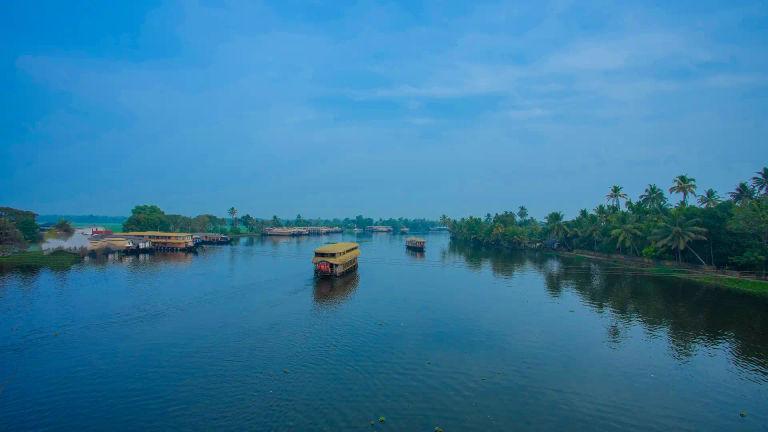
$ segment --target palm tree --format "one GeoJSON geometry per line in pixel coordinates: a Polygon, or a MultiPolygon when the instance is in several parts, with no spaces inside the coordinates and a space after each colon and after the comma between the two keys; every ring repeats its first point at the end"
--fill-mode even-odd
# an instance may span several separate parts
{"type": "Polygon", "coordinates": [[[710,188],[704,192],[704,194],[699,196],[698,201],[699,205],[705,208],[713,208],[717,206],[721,202],[721,198],[714,189],[710,188]]]}
{"type": "Polygon", "coordinates": [[[520,220],[523,221],[527,220],[529,214],[527,208],[524,206],[520,206],[518,209],[517,215],[520,220]]]}
{"type": "Polygon", "coordinates": [[[616,239],[618,249],[620,254],[622,253],[622,246],[624,246],[631,250],[634,249],[636,254],[639,255],[635,244],[637,239],[642,235],[637,224],[632,221],[626,222],[611,231],[611,237],[616,239]]]}
{"type": "Polygon", "coordinates": [[[751,182],[752,180],[752,185],[756,190],[759,194],[760,193],[764,195],[768,195],[768,167],[764,167],[761,171],[756,172],[756,176],[752,177],[751,182]]]}
{"type": "Polygon", "coordinates": [[[601,226],[597,216],[591,215],[591,217],[585,219],[578,231],[580,236],[586,238],[591,238],[593,242],[593,251],[596,251],[597,243],[600,239],[601,235],[601,226]]]}
{"type": "Polygon", "coordinates": [[[738,205],[743,205],[749,202],[755,198],[755,189],[750,186],[747,182],[740,182],[736,188],[733,192],[729,192],[729,195],[734,202],[738,205]]]}
{"type": "Polygon", "coordinates": [[[440,225],[443,226],[448,227],[450,223],[450,218],[446,215],[444,214],[440,216],[439,221],[440,225]]]}
{"type": "Polygon", "coordinates": [[[606,206],[602,204],[599,204],[594,210],[595,213],[601,223],[605,223],[607,221],[608,217],[610,214],[610,212],[606,206]]]}
{"type": "Polygon", "coordinates": [[[551,212],[546,216],[545,221],[545,226],[548,232],[552,238],[560,240],[569,234],[570,230],[566,225],[564,221],[564,217],[563,213],[559,212],[551,212]]]}
{"type": "Polygon", "coordinates": [[[232,220],[232,225],[233,227],[237,227],[237,217],[236,217],[238,212],[236,208],[234,207],[232,207],[228,209],[228,214],[231,216],[232,220]]]}
{"type": "Polygon", "coordinates": [[[662,249],[669,249],[675,252],[677,261],[681,262],[681,253],[688,248],[699,260],[702,264],[707,265],[693,249],[689,247],[689,243],[696,240],[706,240],[706,229],[696,225],[701,221],[697,219],[686,220],[683,216],[676,214],[662,222],[662,223],[652,234],[650,238],[655,241],[655,244],[662,249]]]}
{"type": "Polygon", "coordinates": [[[688,195],[696,196],[696,182],[695,178],[689,177],[686,175],[679,175],[673,179],[673,185],[669,189],[669,193],[677,193],[682,194],[683,197],[681,201],[682,206],[688,205],[687,204],[688,195]]]}
{"type": "Polygon", "coordinates": [[[641,204],[648,208],[659,209],[665,205],[667,200],[665,196],[663,191],[655,184],[649,184],[639,198],[641,204]]]}
{"type": "Polygon", "coordinates": [[[627,195],[623,191],[623,187],[618,185],[614,185],[610,188],[610,192],[606,195],[606,199],[611,202],[616,209],[620,209],[621,200],[627,200],[627,195]]]}

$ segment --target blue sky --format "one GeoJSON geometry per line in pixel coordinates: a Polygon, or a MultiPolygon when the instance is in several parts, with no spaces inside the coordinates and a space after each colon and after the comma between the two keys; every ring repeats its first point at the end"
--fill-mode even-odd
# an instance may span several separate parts
{"type": "Polygon", "coordinates": [[[558,209],[569,215],[602,202],[610,184],[621,184],[634,197],[651,181],[667,188],[675,175],[686,173],[696,178],[700,188],[713,187],[724,194],[768,162],[768,1],[704,1],[660,2],[567,1],[303,2],[91,2],[4,2],[0,9],[0,102],[0,203],[45,213],[122,215],[139,203],[154,203],[175,214],[224,213],[231,205],[257,216],[419,216],[483,214],[526,205],[536,217],[558,209]]]}

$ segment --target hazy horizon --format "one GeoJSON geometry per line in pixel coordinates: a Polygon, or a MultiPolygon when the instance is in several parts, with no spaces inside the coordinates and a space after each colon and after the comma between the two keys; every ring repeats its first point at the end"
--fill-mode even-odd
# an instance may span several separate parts
{"type": "Polygon", "coordinates": [[[124,5],[76,1],[3,4],[0,55],[1,100],[7,108],[0,115],[0,204],[47,214],[129,215],[134,204],[156,204],[169,213],[222,215],[233,205],[243,214],[316,217],[425,217],[483,215],[526,206],[537,219],[556,209],[569,216],[603,202],[611,184],[620,184],[634,200],[650,182],[666,190],[676,174],[695,176],[700,190],[712,187],[724,195],[768,163],[768,2],[685,1],[662,4],[558,1],[517,4],[502,1],[456,2],[227,2],[223,3],[139,1],[124,5]]]}

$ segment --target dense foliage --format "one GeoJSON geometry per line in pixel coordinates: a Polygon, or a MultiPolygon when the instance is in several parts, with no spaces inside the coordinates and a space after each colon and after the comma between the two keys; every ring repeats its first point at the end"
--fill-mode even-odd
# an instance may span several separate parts
{"type": "Polygon", "coordinates": [[[267,219],[259,219],[248,214],[238,217],[238,210],[233,206],[226,211],[230,218],[221,218],[207,214],[190,217],[172,214],[167,215],[156,205],[138,205],[132,210],[132,214],[123,224],[123,231],[146,231],[151,230],[181,232],[204,232],[239,233],[243,232],[260,233],[267,227],[289,227],[328,226],[341,227],[346,229],[361,228],[371,225],[386,225],[391,226],[396,230],[405,227],[415,232],[426,231],[430,228],[438,225],[437,221],[422,219],[393,218],[376,220],[359,215],[354,218],[335,219],[307,218],[298,215],[293,219],[281,219],[277,216],[267,219]]]}
{"type": "Polygon", "coordinates": [[[60,219],[56,224],[54,224],[52,228],[58,233],[68,235],[74,233],[74,228],[69,221],[64,219],[60,219]]]}
{"type": "Polygon", "coordinates": [[[380,218],[376,219],[359,215],[353,218],[342,218],[324,219],[320,218],[312,219],[305,219],[299,213],[294,220],[281,220],[274,215],[270,224],[277,226],[301,227],[304,226],[330,226],[341,227],[346,229],[361,228],[374,225],[391,226],[396,232],[402,228],[407,228],[415,232],[424,232],[438,225],[437,221],[430,220],[419,218],[414,219],[402,218],[380,218]]]}
{"type": "Polygon", "coordinates": [[[559,247],[570,249],[586,249],[604,253],[617,253],[661,259],[673,259],[678,261],[764,272],[768,263],[768,168],[763,168],[748,182],[742,182],[728,195],[730,199],[723,199],[711,188],[698,195],[696,180],[686,175],[676,177],[668,191],[681,197],[679,203],[673,207],[662,189],[656,185],[650,184],[634,203],[619,185],[612,186],[606,196],[607,204],[601,204],[591,211],[583,208],[573,220],[566,220],[561,212],[552,212],[541,222],[530,217],[524,206],[516,211],[493,215],[487,214],[485,218],[469,217],[456,220],[445,220],[455,238],[480,244],[504,248],[559,247]]]}
{"type": "Polygon", "coordinates": [[[40,228],[36,221],[37,214],[33,212],[6,207],[0,207],[0,219],[4,219],[12,224],[19,231],[26,242],[35,242],[39,241],[41,237],[40,232],[40,228]]]}

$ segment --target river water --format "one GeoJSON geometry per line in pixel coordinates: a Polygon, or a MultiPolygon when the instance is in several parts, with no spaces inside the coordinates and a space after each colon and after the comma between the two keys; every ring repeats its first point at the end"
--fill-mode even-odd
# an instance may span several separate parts
{"type": "Polygon", "coordinates": [[[644,275],[606,263],[535,253],[489,253],[451,243],[447,235],[429,235],[425,254],[406,253],[403,236],[377,235],[278,239],[243,238],[236,245],[207,247],[196,255],[170,254],[87,262],[65,271],[12,272],[0,275],[0,430],[95,430],[422,431],[561,430],[768,430],[768,302],[766,298],[665,277],[644,275]],[[310,263],[313,249],[326,240],[358,240],[362,253],[358,272],[338,280],[314,280],[310,263]]]}

